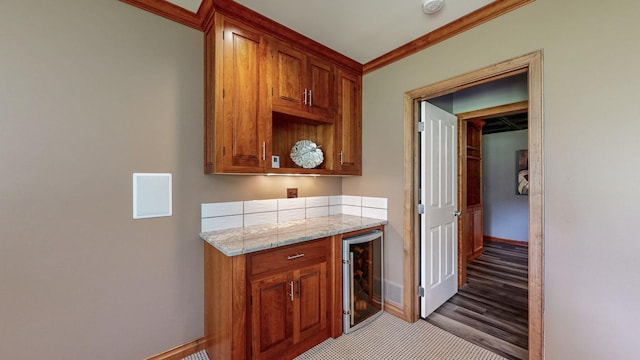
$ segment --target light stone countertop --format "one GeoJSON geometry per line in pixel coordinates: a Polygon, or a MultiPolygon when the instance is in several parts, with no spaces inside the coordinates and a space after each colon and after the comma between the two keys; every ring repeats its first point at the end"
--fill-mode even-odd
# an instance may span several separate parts
{"type": "Polygon", "coordinates": [[[227,256],[234,256],[321,238],[387,224],[387,220],[347,215],[342,214],[287,222],[276,224],[269,224],[200,233],[200,237],[227,256]]]}

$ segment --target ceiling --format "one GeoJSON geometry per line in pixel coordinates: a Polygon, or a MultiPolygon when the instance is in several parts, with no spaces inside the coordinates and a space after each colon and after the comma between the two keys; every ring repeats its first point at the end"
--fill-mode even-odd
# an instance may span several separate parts
{"type": "MultiPolygon", "coordinates": [[[[422,6],[423,0],[330,0],[312,1],[290,0],[237,0],[235,1],[330,48],[360,63],[364,64],[421,36],[428,33],[496,0],[445,0],[444,6],[440,12],[430,15],[423,13],[422,6]]],[[[196,12],[202,0],[167,0],[192,12],[196,12]]]]}
{"type": "Polygon", "coordinates": [[[487,123],[482,127],[482,134],[484,135],[510,131],[523,130],[528,129],[528,115],[527,111],[522,113],[496,117],[483,120],[487,123]]]}

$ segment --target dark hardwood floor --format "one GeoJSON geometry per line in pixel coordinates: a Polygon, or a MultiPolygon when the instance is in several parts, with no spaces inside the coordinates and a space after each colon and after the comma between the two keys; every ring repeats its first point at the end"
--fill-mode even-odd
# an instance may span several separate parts
{"type": "Polygon", "coordinates": [[[527,247],[501,243],[485,241],[483,254],[468,265],[468,283],[463,286],[456,295],[427,317],[427,321],[451,333],[509,359],[528,359],[528,280],[528,260],[527,247]]]}

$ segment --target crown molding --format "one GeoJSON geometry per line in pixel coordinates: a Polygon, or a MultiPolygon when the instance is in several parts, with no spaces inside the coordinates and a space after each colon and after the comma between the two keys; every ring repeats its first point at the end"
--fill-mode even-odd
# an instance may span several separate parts
{"type": "Polygon", "coordinates": [[[422,36],[383,55],[364,64],[363,67],[363,74],[371,72],[416,53],[436,44],[493,19],[497,17],[534,1],[536,0],[497,0],[454,21],[422,36]]]}
{"type": "Polygon", "coordinates": [[[330,59],[344,67],[361,74],[366,74],[409,56],[506,13],[530,3],[536,0],[497,0],[452,22],[422,36],[372,60],[364,64],[358,62],[303,35],[242,5],[231,0],[203,0],[197,12],[197,14],[164,0],[119,0],[123,2],[129,4],[206,33],[213,24],[213,15],[217,12],[240,21],[283,41],[291,43],[313,54],[330,59]]]}
{"type": "Polygon", "coordinates": [[[142,9],[192,28],[202,31],[203,29],[203,21],[204,17],[211,7],[212,0],[203,0],[203,1],[197,13],[192,12],[165,0],[120,0],[120,1],[142,9]]]}

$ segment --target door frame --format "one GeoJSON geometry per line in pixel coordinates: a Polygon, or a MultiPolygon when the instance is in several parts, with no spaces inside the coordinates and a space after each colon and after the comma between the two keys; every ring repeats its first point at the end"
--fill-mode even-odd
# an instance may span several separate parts
{"type": "Polygon", "coordinates": [[[529,272],[528,276],[529,336],[528,353],[531,360],[544,358],[544,334],[543,325],[544,305],[543,301],[544,279],[544,202],[543,159],[543,97],[542,50],[537,51],[410,91],[404,93],[404,216],[403,297],[404,301],[403,316],[406,321],[414,322],[419,319],[420,311],[417,291],[419,284],[419,240],[417,236],[419,223],[416,210],[418,195],[415,190],[418,183],[416,127],[419,111],[418,102],[518,74],[528,73],[528,136],[530,185],[529,200],[529,249],[528,254],[529,272]]]}

